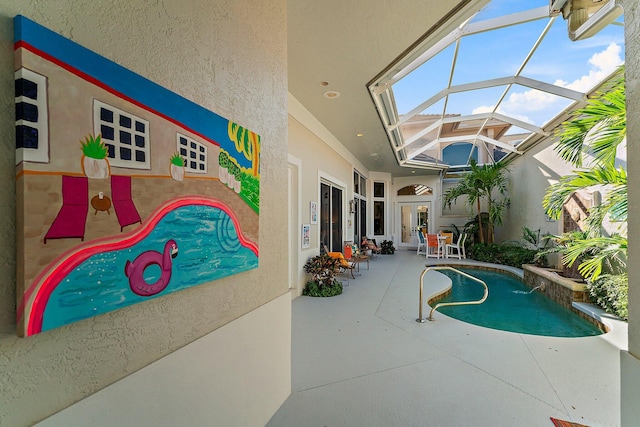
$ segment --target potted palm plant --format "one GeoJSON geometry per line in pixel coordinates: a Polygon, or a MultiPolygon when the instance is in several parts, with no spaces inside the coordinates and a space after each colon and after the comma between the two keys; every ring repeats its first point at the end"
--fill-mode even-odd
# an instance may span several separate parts
{"type": "Polygon", "coordinates": [[[110,175],[110,167],[107,159],[108,151],[107,147],[101,139],[101,135],[96,135],[98,136],[88,135],[84,141],[80,141],[83,154],[81,162],[83,172],[88,178],[101,179],[107,179],[110,175]]]}

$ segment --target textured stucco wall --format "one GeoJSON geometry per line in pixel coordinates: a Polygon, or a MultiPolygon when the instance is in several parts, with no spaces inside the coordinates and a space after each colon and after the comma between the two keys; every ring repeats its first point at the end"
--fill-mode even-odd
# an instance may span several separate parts
{"type": "Polygon", "coordinates": [[[561,231],[561,221],[547,222],[546,217],[542,204],[542,200],[549,185],[557,182],[559,178],[567,174],[571,173],[572,169],[570,165],[561,160],[553,150],[551,141],[546,140],[513,161],[509,166],[510,190],[511,206],[505,212],[503,225],[496,228],[496,241],[513,240],[520,240],[522,236],[522,225],[534,230],[540,229],[542,235],[546,232],[558,235],[561,231]]]}
{"type": "Polygon", "coordinates": [[[621,352],[621,382],[622,386],[621,419],[621,426],[626,427],[636,426],[640,417],[640,410],[638,404],[638,396],[640,396],[640,271],[637,267],[640,263],[640,202],[640,188],[637,184],[640,173],[640,119],[637,114],[640,109],[640,3],[635,0],[626,0],[624,4],[625,10],[626,86],[628,178],[629,182],[628,191],[629,215],[628,224],[629,246],[628,252],[629,296],[628,339],[629,353],[621,352]]]}
{"type": "MultiPolygon", "coordinates": [[[[627,0],[624,4],[625,9],[626,71],[627,134],[628,171],[630,184],[628,188],[629,210],[629,266],[640,266],[640,214],[640,186],[632,184],[637,181],[640,174],[640,119],[637,113],[640,109],[640,4],[636,1],[627,0]]],[[[635,357],[640,359],[640,269],[629,267],[629,350],[635,357]]]]}
{"type": "Polygon", "coordinates": [[[203,0],[161,0],[151,3],[144,0],[101,0],[89,2],[78,0],[32,1],[0,0],[0,174],[3,184],[0,194],[0,237],[4,243],[0,253],[0,425],[17,426],[31,424],[136,371],[287,292],[287,285],[286,232],[287,87],[286,52],[286,2],[282,0],[215,1],[203,0]],[[21,14],[193,101],[260,134],[263,142],[262,157],[260,236],[260,269],[166,296],[24,339],[15,336],[15,194],[12,17],[21,14]]]}
{"type": "MultiPolygon", "coordinates": [[[[344,203],[353,198],[353,165],[329,146],[320,138],[293,117],[289,116],[289,153],[301,161],[301,190],[300,211],[302,223],[310,223],[310,201],[317,201],[319,209],[320,172],[348,186],[343,193],[344,203]]],[[[311,247],[307,249],[299,249],[299,259],[302,266],[307,259],[319,253],[320,224],[311,225],[311,247]]],[[[352,228],[344,228],[344,240],[349,240],[349,236],[352,232],[352,228]]],[[[347,214],[346,220],[353,219],[353,215],[347,214]]],[[[349,212],[347,207],[344,212],[349,212]]]]}

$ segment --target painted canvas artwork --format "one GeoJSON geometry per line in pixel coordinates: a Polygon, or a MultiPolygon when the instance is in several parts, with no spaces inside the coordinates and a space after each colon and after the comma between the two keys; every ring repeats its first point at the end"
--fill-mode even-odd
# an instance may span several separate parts
{"type": "Polygon", "coordinates": [[[18,336],[28,336],[156,297],[257,268],[259,252],[260,139],[259,135],[190,101],[24,17],[14,17],[16,131],[18,336]]]}

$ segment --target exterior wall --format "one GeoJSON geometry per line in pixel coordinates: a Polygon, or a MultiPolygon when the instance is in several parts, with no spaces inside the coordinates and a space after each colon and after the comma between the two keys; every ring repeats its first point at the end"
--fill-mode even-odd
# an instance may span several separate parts
{"type": "MultiPolygon", "coordinates": [[[[628,219],[629,235],[628,265],[629,283],[629,322],[628,335],[629,351],[621,353],[621,369],[622,397],[621,418],[623,427],[629,427],[637,425],[640,415],[638,400],[640,393],[640,270],[633,267],[640,265],[640,218],[638,211],[640,207],[640,185],[629,185],[628,190],[629,215],[628,219]]],[[[624,0],[625,9],[626,69],[626,99],[628,112],[636,112],[640,110],[640,3],[632,0],[624,0]]],[[[629,183],[637,182],[637,176],[640,172],[640,119],[636,113],[627,114],[627,138],[629,183]]]]}
{"type": "Polygon", "coordinates": [[[451,229],[451,224],[463,224],[467,221],[467,217],[460,217],[442,216],[442,192],[439,175],[427,175],[423,176],[394,177],[391,190],[392,198],[391,214],[394,245],[398,248],[401,237],[400,210],[399,203],[404,202],[430,202],[429,223],[429,233],[435,233],[447,229],[451,229]],[[398,196],[397,192],[404,187],[413,184],[420,184],[428,186],[433,189],[433,194],[422,196],[398,196]]]}
{"type": "MultiPolygon", "coordinates": [[[[6,244],[0,252],[0,415],[0,424],[15,426],[31,425],[126,377],[125,382],[116,384],[116,390],[158,387],[163,391],[175,384],[149,383],[145,373],[152,369],[172,379],[171,372],[185,366],[206,367],[206,371],[190,376],[180,394],[161,403],[145,400],[128,412],[134,425],[157,424],[158,408],[178,413],[188,411],[190,402],[215,402],[198,408],[198,417],[212,424],[229,425],[234,418],[247,421],[242,425],[264,425],[290,392],[290,305],[280,303],[287,291],[286,240],[286,193],[281,186],[286,180],[287,137],[286,2],[279,0],[245,2],[190,0],[181,3],[165,2],[151,6],[144,0],[84,2],[77,0],[50,2],[20,2],[0,0],[0,87],[0,176],[5,184],[0,194],[0,235],[6,244]],[[16,264],[15,236],[16,220],[13,71],[14,67],[12,17],[19,13],[224,117],[251,128],[263,138],[259,240],[263,249],[259,269],[159,298],[24,339],[15,336],[16,264]],[[238,318],[246,314],[252,325],[270,325],[268,334],[238,318]],[[224,356],[245,355],[215,359],[210,349],[225,349],[224,356]],[[204,386],[214,379],[218,388],[204,386]],[[237,405],[250,399],[252,405],[237,405]],[[235,331],[232,338],[225,331],[235,331]]],[[[80,404],[78,414],[89,405],[80,404]]]]}
{"type": "Polygon", "coordinates": [[[562,226],[561,221],[548,221],[541,202],[548,186],[558,181],[561,176],[571,173],[572,169],[569,164],[562,161],[553,150],[551,140],[546,140],[513,161],[509,166],[511,208],[506,210],[503,225],[496,228],[496,242],[507,240],[521,240],[523,225],[534,230],[541,229],[541,234],[550,233],[556,235],[562,232],[562,226]]]}
{"type": "MultiPolygon", "coordinates": [[[[353,214],[349,213],[349,200],[353,200],[353,168],[368,177],[369,171],[314,117],[293,96],[289,95],[289,146],[290,166],[300,175],[297,183],[300,187],[297,192],[298,196],[297,209],[293,209],[289,212],[299,212],[295,220],[298,224],[291,227],[296,230],[300,230],[302,224],[310,224],[310,201],[316,201],[320,210],[320,180],[324,178],[340,186],[344,186],[343,197],[343,240],[353,240],[354,231],[353,224],[353,214]]],[[[299,236],[296,243],[291,246],[297,250],[297,256],[293,267],[297,270],[291,273],[294,281],[292,293],[293,298],[300,295],[308,278],[302,269],[306,261],[320,252],[320,224],[311,224],[311,243],[309,248],[302,249],[299,236]]],[[[369,210],[371,205],[370,200],[367,205],[369,210]]],[[[372,186],[369,180],[368,188],[372,186]]]]}
{"type": "MultiPolygon", "coordinates": [[[[353,200],[353,165],[297,120],[290,115],[289,120],[289,154],[299,161],[298,173],[300,187],[298,205],[300,221],[294,229],[300,229],[303,224],[310,224],[310,202],[316,201],[320,210],[320,178],[328,179],[338,185],[342,184],[347,185],[343,192],[343,240],[350,240],[349,236],[353,236],[353,215],[349,213],[348,200],[353,200]]],[[[297,271],[303,274],[293,276],[297,278],[297,283],[293,285],[295,297],[300,295],[308,278],[302,269],[308,259],[320,253],[320,222],[318,217],[318,223],[310,225],[310,248],[301,249],[301,240],[297,238],[297,243],[291,247],[298,250],[297,265],[297,271]]]]}

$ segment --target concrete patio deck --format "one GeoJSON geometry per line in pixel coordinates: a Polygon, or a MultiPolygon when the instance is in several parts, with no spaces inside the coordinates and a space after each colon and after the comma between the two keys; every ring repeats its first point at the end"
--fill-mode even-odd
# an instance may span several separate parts
{"type": "MultiPolygon", "coordinates": [[[[445,426],[505,426],[552,427],[549,416],[592,426],[620,426],[620,350],[627,348],[626,323],[610,319],[613,331],[597,337],[561,338],[534,336],[494,330],[465,323],[436,312],[434,322],[418,323],[418,279],[428,260],[412,251],[398,251],[393,255],[384,255],[371,262],[370,270],[361,270],[362,275],[351,281],[341,296],[330,298],[299,297],[292,301],[292,394],[268,423],[269,427],[296,426],[445,426]]],[[[447,287],[447,278],[432,270],[425,275],[425,298],[447,287]]],[[[425,318],[430,307],[425,306],[425,318]]]]}

